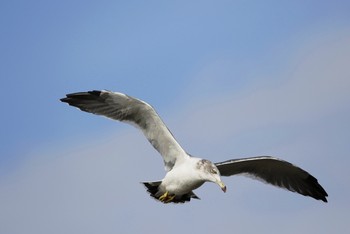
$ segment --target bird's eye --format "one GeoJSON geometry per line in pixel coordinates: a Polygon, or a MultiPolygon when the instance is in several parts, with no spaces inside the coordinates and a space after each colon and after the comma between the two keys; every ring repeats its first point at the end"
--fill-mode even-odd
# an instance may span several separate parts
{"type": "Polygon", "coordinates": [[[215,169],[211,169],[211,173],[213,174],[217,174],[217,171],[215,169]]]}

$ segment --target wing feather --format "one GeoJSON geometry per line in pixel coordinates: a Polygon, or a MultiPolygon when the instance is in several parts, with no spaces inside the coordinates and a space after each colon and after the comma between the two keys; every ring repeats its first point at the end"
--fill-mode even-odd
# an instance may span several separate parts
{"type": "Polygon", "coordinates": [[[185,157],[189,157],[175,139],[169,130],[156,112],[154,108],[144,101],[137,99],[121,93],[106,91],[105,90],[99,91],[95,90],[95,91],[82,92],[67,94],[66,97],[61,99],[62,102],[65,102],[80,109],[80,110],[98,115],[102,115],[115,120],[129,123],[138,127],[157,151],[162,155],[166,170],[170,171],[177,161],[181,161],[185,157]]]}
{"type": "Polygon", "coordinates": [[[305,196],[309,196],[321,201],[327,202],[326,198],[328,195],[321,185],[318,183],[317,179],[304,170],[286,161],[276,158],[268,156],[263,156],[259,157],[237,159],[220,162],[215,164],[219,170],[222,176],[230,176],[240,174],[246,174],[255,178],[276,186],[290,190],[290,191],[299,193],[305,196]]]}

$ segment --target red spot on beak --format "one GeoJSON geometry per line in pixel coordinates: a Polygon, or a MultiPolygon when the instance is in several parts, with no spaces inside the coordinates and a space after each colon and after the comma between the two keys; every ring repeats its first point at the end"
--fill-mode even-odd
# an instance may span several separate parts
{"type": "Polygon", "coordinates": [[[226,186],[224,186],[221,188],[223,192],[226,192],[226,186]]]}

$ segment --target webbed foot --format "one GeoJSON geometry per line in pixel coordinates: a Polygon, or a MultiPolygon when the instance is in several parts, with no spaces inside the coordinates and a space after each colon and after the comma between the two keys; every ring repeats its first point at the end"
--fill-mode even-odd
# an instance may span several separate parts
{"type": "Polygon", "coordinates": [[[164,203],[168,203],[172,201],[175,197],[177,195],[170,195],[168,191],[166,191],[163,195],[159,197],[159,200],[164,203]]]}

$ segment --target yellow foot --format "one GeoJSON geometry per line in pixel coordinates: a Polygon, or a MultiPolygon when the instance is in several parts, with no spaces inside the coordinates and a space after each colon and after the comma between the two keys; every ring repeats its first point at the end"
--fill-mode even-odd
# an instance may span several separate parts
{"type": "Polygon", "coordinates": [[[173,199],[174,199],[176,195],[171,195],[173,196],[169,195],[168,194],[167,200],[163,201],[166,203],[170,203],[169,202],[173,201],[173,199]]]}
{"type": "Polygon", "coordinates": [[[159,198],[160,201],[165,203],[169,203],[170,202],[174,199],[176,195],[169,195],[168,191],[166,192],[161,196],[159,198]]]}
{"type": "Polygon", "coordinates": [[[163,202],[164,202],[164,201],[167,197],[168,196],[168,192],[166,192],[161,196],[160,195],[159,200],[163,202]]]}

